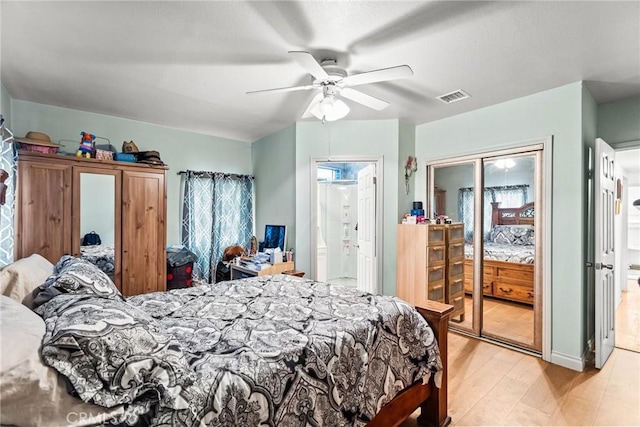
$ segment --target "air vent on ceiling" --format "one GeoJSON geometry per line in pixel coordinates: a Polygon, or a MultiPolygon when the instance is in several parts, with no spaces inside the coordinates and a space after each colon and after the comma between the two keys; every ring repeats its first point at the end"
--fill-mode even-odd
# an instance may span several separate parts
{"type": "Polygon", "coordinates": [[[470,95],[462,90],[458,90],[442,95],[436,98],[447,104],[462,100],[470,97],[470,95]]]}

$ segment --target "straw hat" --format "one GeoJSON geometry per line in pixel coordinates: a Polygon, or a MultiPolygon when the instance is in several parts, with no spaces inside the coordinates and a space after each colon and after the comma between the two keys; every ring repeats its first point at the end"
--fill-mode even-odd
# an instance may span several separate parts
{"type": "Polygon", "coordinates": [[[13,138],[17,141],[22,143],[36,145],[52,147],[60,147],[60,145],[52,142],[49,136],[43,133],[34,131],[28,131],[25,137],[21,138],[13,138]]]}

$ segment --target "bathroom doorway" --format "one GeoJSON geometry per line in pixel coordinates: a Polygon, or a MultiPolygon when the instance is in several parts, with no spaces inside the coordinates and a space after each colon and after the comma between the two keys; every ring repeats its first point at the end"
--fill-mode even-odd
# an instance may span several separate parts
{"type": "Polygon", "coordinates": [[[379,292],[380,262],[378,240],[381,215],[376,214],[379,210],[378,179],[381,173],[378,161],[323,161],[317,160],[315,164],[316,181],[315,190],[315,210],[316,230],[312,256],[315,263],[315,279],[322,282],[357,288],[364,291],[375,293],[379,292]]]}
{"type": "Polygon", "coordinates": [[[614,302],[615,306],[615,347],[617,347],[636,352],[640,352],[640,335],[637,331],[640,327],[640,141],[634,141],[616,149],[615,165],[616,187],[616,208],[614,216],[615,271],[619,272],[614,276],[615,290],[614,302]]]}

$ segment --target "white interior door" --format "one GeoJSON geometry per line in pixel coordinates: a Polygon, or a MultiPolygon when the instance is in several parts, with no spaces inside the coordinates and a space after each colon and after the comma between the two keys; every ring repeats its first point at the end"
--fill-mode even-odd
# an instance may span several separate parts
{"type": "Polygon", "coordinates": [[[370,164],[358,172],[358,230],[357,234],[358,243],[357,286],[360,290],[372,293],[378,293],[376,251],[376,164],[370,164]]]}
{"type": "Polygon", "coordinates": [[[615,163],[615,151],[600,138],[596,139],[595,174],[594,186],[596,194],[595,199],[595,364],[597,369],[602,368],[614,348],[615,341],[614,328],[615,322],[614,315],[615,311],[614,268],[615,263],[614,242],[615,163]]]}

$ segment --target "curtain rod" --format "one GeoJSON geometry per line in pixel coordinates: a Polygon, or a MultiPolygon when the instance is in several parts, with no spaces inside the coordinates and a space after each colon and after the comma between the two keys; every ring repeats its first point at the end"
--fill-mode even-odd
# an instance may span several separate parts
{"type": "MultiPolygon", "coordinates": [[[[492,189],[516,189],[525,188],[529,187],[529,184],[520,184],[516,185],[510,185],[496,186],[484,187],[485,190],[492,189]]],[[[474,187],[463,187],[465,188],[460,188],[460,190],[474,190],[474,187]]]]}
{"type": "Polygon", "coordinates": [[[198,171],[182,170],[178,172],[177,171],[177,175],[185,175],[189,173],[193,173],[192,174],[197,176],[202,175],[209,175],[220,174],[226,177],[226,176],[235,177],[247,177],[253,179],[253,175],[244,174],[226,173],[219,172],[203,171],[198,171]]]}

